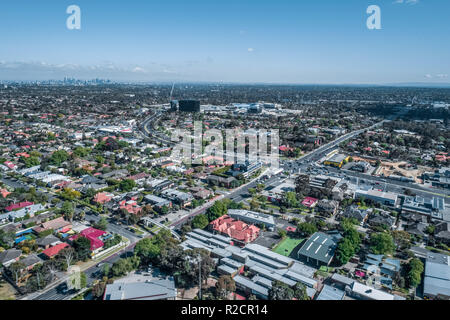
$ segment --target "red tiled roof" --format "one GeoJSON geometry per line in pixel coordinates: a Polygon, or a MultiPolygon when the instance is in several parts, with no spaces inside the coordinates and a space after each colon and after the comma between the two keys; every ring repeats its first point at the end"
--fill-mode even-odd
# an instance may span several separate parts
{"type": "Polygon", "coordinates": [[[227,235],[234,239],[247,243],[254,241],[258,237],[260,229],[253,225],[249,225],[241,221],[235,220],[227,215],[225,215],[211,222],[212,228],[216,231],[227,235]]]}
{"type": "Polygon", "coordinates": [[[17,209],[21,209],[32,205],[34,204],[33,202],[29,202],[25,201],[27,202],[16,203],[18,204],[13,204],[5,208],[6,211],[12,211],[17,209]]]}
{"type": "Polygon", "coordinates": [[[59,244],[54,246],[47,249],[43,251],[43,255],[44,254],[49,257],[52,257],[56,255],[63,249],[70,246],[66,243],[61,243],[59,244]]]}
{"type": "Polygon", "coordinates": [[[0,194],[1,194],[3,198],[5,198],[10,194],[12,193],[10,192],[9,192],[5,189],[0,189],[0,194]]]}
{"type": "Polygon", "coordinates": [[[104,192],[103,192],[95,195],[94,200],[95,202],[103,204],[110,201],[112,198],[112,194],[104,192]]]}
{"type": "Polygon", "coordinates": [[[99,237],[107,233],[104,231],[93,228],[89,228],[84,230],[80,233],[81,235],[89,240],[91,244],[91,249],[92,251],[102,247],[104,246],[103,240],[102,242],[99,238],[99,237]]]}
{"type": "Polygon", "coordinates": [[[313,205],[318,202],[318,199],[310,197],[306,197],[302,202],[303,205],[307,207],[311,207],[313,205]]]}

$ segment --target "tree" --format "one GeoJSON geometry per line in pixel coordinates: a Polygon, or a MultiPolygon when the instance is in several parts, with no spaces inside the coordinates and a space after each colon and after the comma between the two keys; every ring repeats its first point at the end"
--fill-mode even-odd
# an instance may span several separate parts
{"type": "Polygon", "coordinates": [[[278,236],[282,239],[286,238],[287,234],[286,230],[282,229],[279,229],[278,232],[278,236]]]}
{"type": "Polygon", "coordinates": [[[90,258],[91,254],[91,250],[90,249],[91,245],[89,240],[88,239],[83,237],[80,237],[73,242],[73,247],[76,253],[77,259],[78,260],[85,261],[90,258]]]}
{"type": "Polygon", "coordinates": [[[346,264],[351,258],[353,256],[354,252],[354,248],[350,240],[349,239],[344,237],[339,242],[336,251],[336,258],[338,262],[342,265],[346,264]]]}
{"type": "Polygon", "coordinates": [[[235,292],[236,291],[236,287],[234,279],[230,277],[232,276],[226,275],[221,275],[215,285],[216,287],[217,297],[220,299],[226,299],[229,295],[231,292],[235,292]]]}
{"type": "Polygon", "coordinates": [[[134,249],[134,253],[139,257],[140,257],[142,262],[146,264],[156,258],[160,253],[160,247],[156,244],[155,244],[153,239],[147,238],[140,240],[136,245],[134,249]]]}
{"type": "Polygon", "coordinates": [[[421,280],[422,274],[424,270],[424,266],[422,262],[418,259],[416,258],[412,258],[408,265],[408,269],[407,278],[408,282],[411,287],[416,288],[421,282],[421,280]]]}
{"type": "Polygon", "coordinates": [[[94,285],[92,289],[92,293],[93,297],[98,299],[99,298],[103,297],[105,290],[106,286],[106,282],[99,282],[95,284],[94,285]]]}
{"type": "Polygon", "coordinates": [[[293,289],[291,288],[286,284],[280,281],[273,281],[272,283],[272,287],[269,291],[269,300],[291,300],[295,297],[295,293],[293,289]]]}
{"type": "Polygon", "coordinates": [[[370,237],[370,248],[373,254],[388,254],[392,253],[395,249],[395,245],[392,236],[387,233],[381,232],[379,233],[372,233],[370,237]]]}
{"type": "Polygon", "coordinates": [[[132,267],[129,260],[127,259],[122,259],[124,258],[120,259],[114,263],[111,269],[112,275],[115,277],[117,277],[125,275],[129,272],[132,271],[132,267]]]}
{"type": "Polygon", "coordinates": [[[306,222],[298,224],[298,229],[297,227],[298,232],[299,232],[305,235],[311,235],[318,231],[316,226],[313,224],[311,223],[306,222]]]}
{"type": "Polygon", "coordinates": [[[59,255],[65,260],[67,267],[70,267],[75,256],[75,252],[73,248],[64,248],[64,249],[60,251],[59,255]]]}
{"type": "Polygon", "coordinates": [[[22,271],[25,267],[25,266],[22,262],[18,261],[13,263],[9,266],[9,271],[12,273],[14,281],[17,283],[19,280],[22,273],[22,271]]]}
{"type": "Polygon", "coordinates": [[[195,216],[193,220],[192,221],[192,226],[197,229],[203,229],[207,227],[209,223],[209,221],[206,215],[202,214],[195,216]]]}
{"type": "Polygon", "coordinates": [[[228,209],[225,203],[224,202],[219,200],[220,201],[216,201],[208,210],[208,211],[207,215],[210,222],[215,220],[221,217],[222,216],[227,214],[228,210],[228,209]]]}
{"type": "Polygon", "coordinates": [[[67,161],[69,155],[68,154],[65,150],[60,150],[53,153],[50,158],[50,163],[54,165],[59,166],[64,162],[67,161]]]}
{"type": "Polygon", "coordinates": [[[298,282],[294,287],[294,297],[298,300],[310,300],[310,298],[307,293],[305,285],[301,284],[303,283],[298,282]]]}
{"type": "Polygon", "coordinates": [[[284,196],[282,201],[286,206],[290,208],[297,207],[298,205],[298,201],[297,196],[295,192],[286,192],[284,196]]]}
{"type": "Polygon", "coordinates": [[[72,203],[69,201],[65,201],[62,206],[61,209],[61,211],[64,215],[67,220],[72,221],[74,212],[74,208],[72,203]]]}
{"type": "Polygon", "coordinates": [[[99,220],[94,224],[94,228],[99,229],[105,231],[107,229],[108,223],[107,219],[105,217],[101,217],[100,220],[99,220]]]}
{"type": "Polygon", "coordinates": [[[123,192],[129,192],[133,190],[136,186],[136,182],[134,180],[128,179],[124,179],[126,180],[122,180],[119,184],[119,189],[123,192]]]}

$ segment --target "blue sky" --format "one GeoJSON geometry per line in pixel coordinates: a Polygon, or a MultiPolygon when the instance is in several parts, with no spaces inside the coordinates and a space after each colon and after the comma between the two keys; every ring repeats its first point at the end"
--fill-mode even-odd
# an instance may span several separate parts
{"type": "Polygon", "coordinates": [[[0,80],[25,80],[60,79],[66,76],[89,79],[97,77],[118,80],[157,81],[203,81],[293,83],[378,83],[413,82],[449,82],[450,66],[450,0],[344,0],[226,0],[130,0],[126,1],[74,0],[16,0],[0,2],[0,80]],[[66,8],[73,3],[81,8],[81,30],[67,30],[66,25],[66,8]],[[368,30],[366,26],[366,8],[373,4],[380,6],[382,30],[368,30]]]}

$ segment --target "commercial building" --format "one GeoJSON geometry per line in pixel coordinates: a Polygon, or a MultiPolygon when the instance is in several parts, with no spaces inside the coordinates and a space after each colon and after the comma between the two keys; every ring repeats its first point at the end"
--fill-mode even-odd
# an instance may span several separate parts
{"type": "Polygon", "coordinates": [[[147,195],[144,197],[144,201],[147,203],[148,203],[154,207],[160,209],[165,206],[168,208],[171,208],[172,206],[172,202],[166,199],[152,195],[147,195]]]}
{"type": "Polygon", "coordinates": [[[309,263],[318,267],[324,265],[328,266],[331,262],[334,256],[338,241],[340,239],[340,235],[336,234],[327,234],[320,232],[316,232],[305,242],[298,252],[298,259],[305,262],[309,263]]]}
{"type": "Polygon", "coordinates": [[[379,203],[383,205],[395,207],[397,203],[398,199],[398,195],[394,193],[390,192],[384,192],[376,190],[370,189],[372,190],[359,190],[355,191],[354,199],[368,199],[379,203]]]}
{"type": "Polygon", "coordinates": [[[332,166],[340,168],[344,165],[344,163],[348,161],[350,157],[346,155],[340,154],[336,154],[324,161],[324,165],[332,166]]]}
{"type": "Polygon", "coordinates": [[[448,219],[450,212],[449,208],[446,207],[444,199],[441,197],[426,198],[419,196],[413,197],[409,196],[405,198],[402,207],[402,214],[415,213],[421,214],[433,219],[449,221],[446,219],[448,219]]]}
{"type": "Polygon", "coordinates": [[[315,300],[334,301],[336,301],[343,300],[345,296],[345,291],[343,291],[337,288],[328,285],[324,285],[323,288],[315,300]]]}
{"type": "Polygon", "coordinates": [[[440,298],[450,299],[450,256],[442,254],[434,253],[429,252],[427,256],[425,266],[424,289],[424,296],[431,299],[440,298]]]}
{"type": "Polygon", "coordinates": [[[121,282],[119,281],[112,284],[108,284],[106,287],[103,300],[176,300],[177,292],[173,278],[165,279],[141,282],[127,283],[121,282]]]}
{"type": "Polygon", "coordinates": [[[179,105],[179,111],[184,112],[200,112],[201,110],[200,105],[200,101],[196,100],[180,100],[178,101],[179,105]]]}
{"type": "Polygon", "coordinates": [[[247,223],[257,225],[266,228],[273,231],[276,225],[273,217],[269,215],[261,213],[254,212],[246,210],[230,209],[227,214],[232,218],[238,220],[243,221],[247,223]]]}
{"type": "Polygon", "coordinates": [[[190,205],[192,200],[194,199],[192,195],[188,193],[183,192],[173,189],[168,189],[161,192],[161,195],[175,203],[179,204],[181,207],[185,207],[190,205]]]}

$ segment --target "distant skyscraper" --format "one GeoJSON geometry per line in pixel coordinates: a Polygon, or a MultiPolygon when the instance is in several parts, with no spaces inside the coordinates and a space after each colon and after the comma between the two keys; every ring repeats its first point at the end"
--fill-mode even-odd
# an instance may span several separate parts
{"type": "Polygon", "coordinates": [[[179,104],[177,100],[171,100],[170,103],[170,110],[173,111],[178,111],[178,108],[179,104]]]}
{"type": "Polygon", "coordinates": [[[179,110],[183,112],[200,112],[200,101],[196,100],[180,100],[179,103],[179,110]]]}

